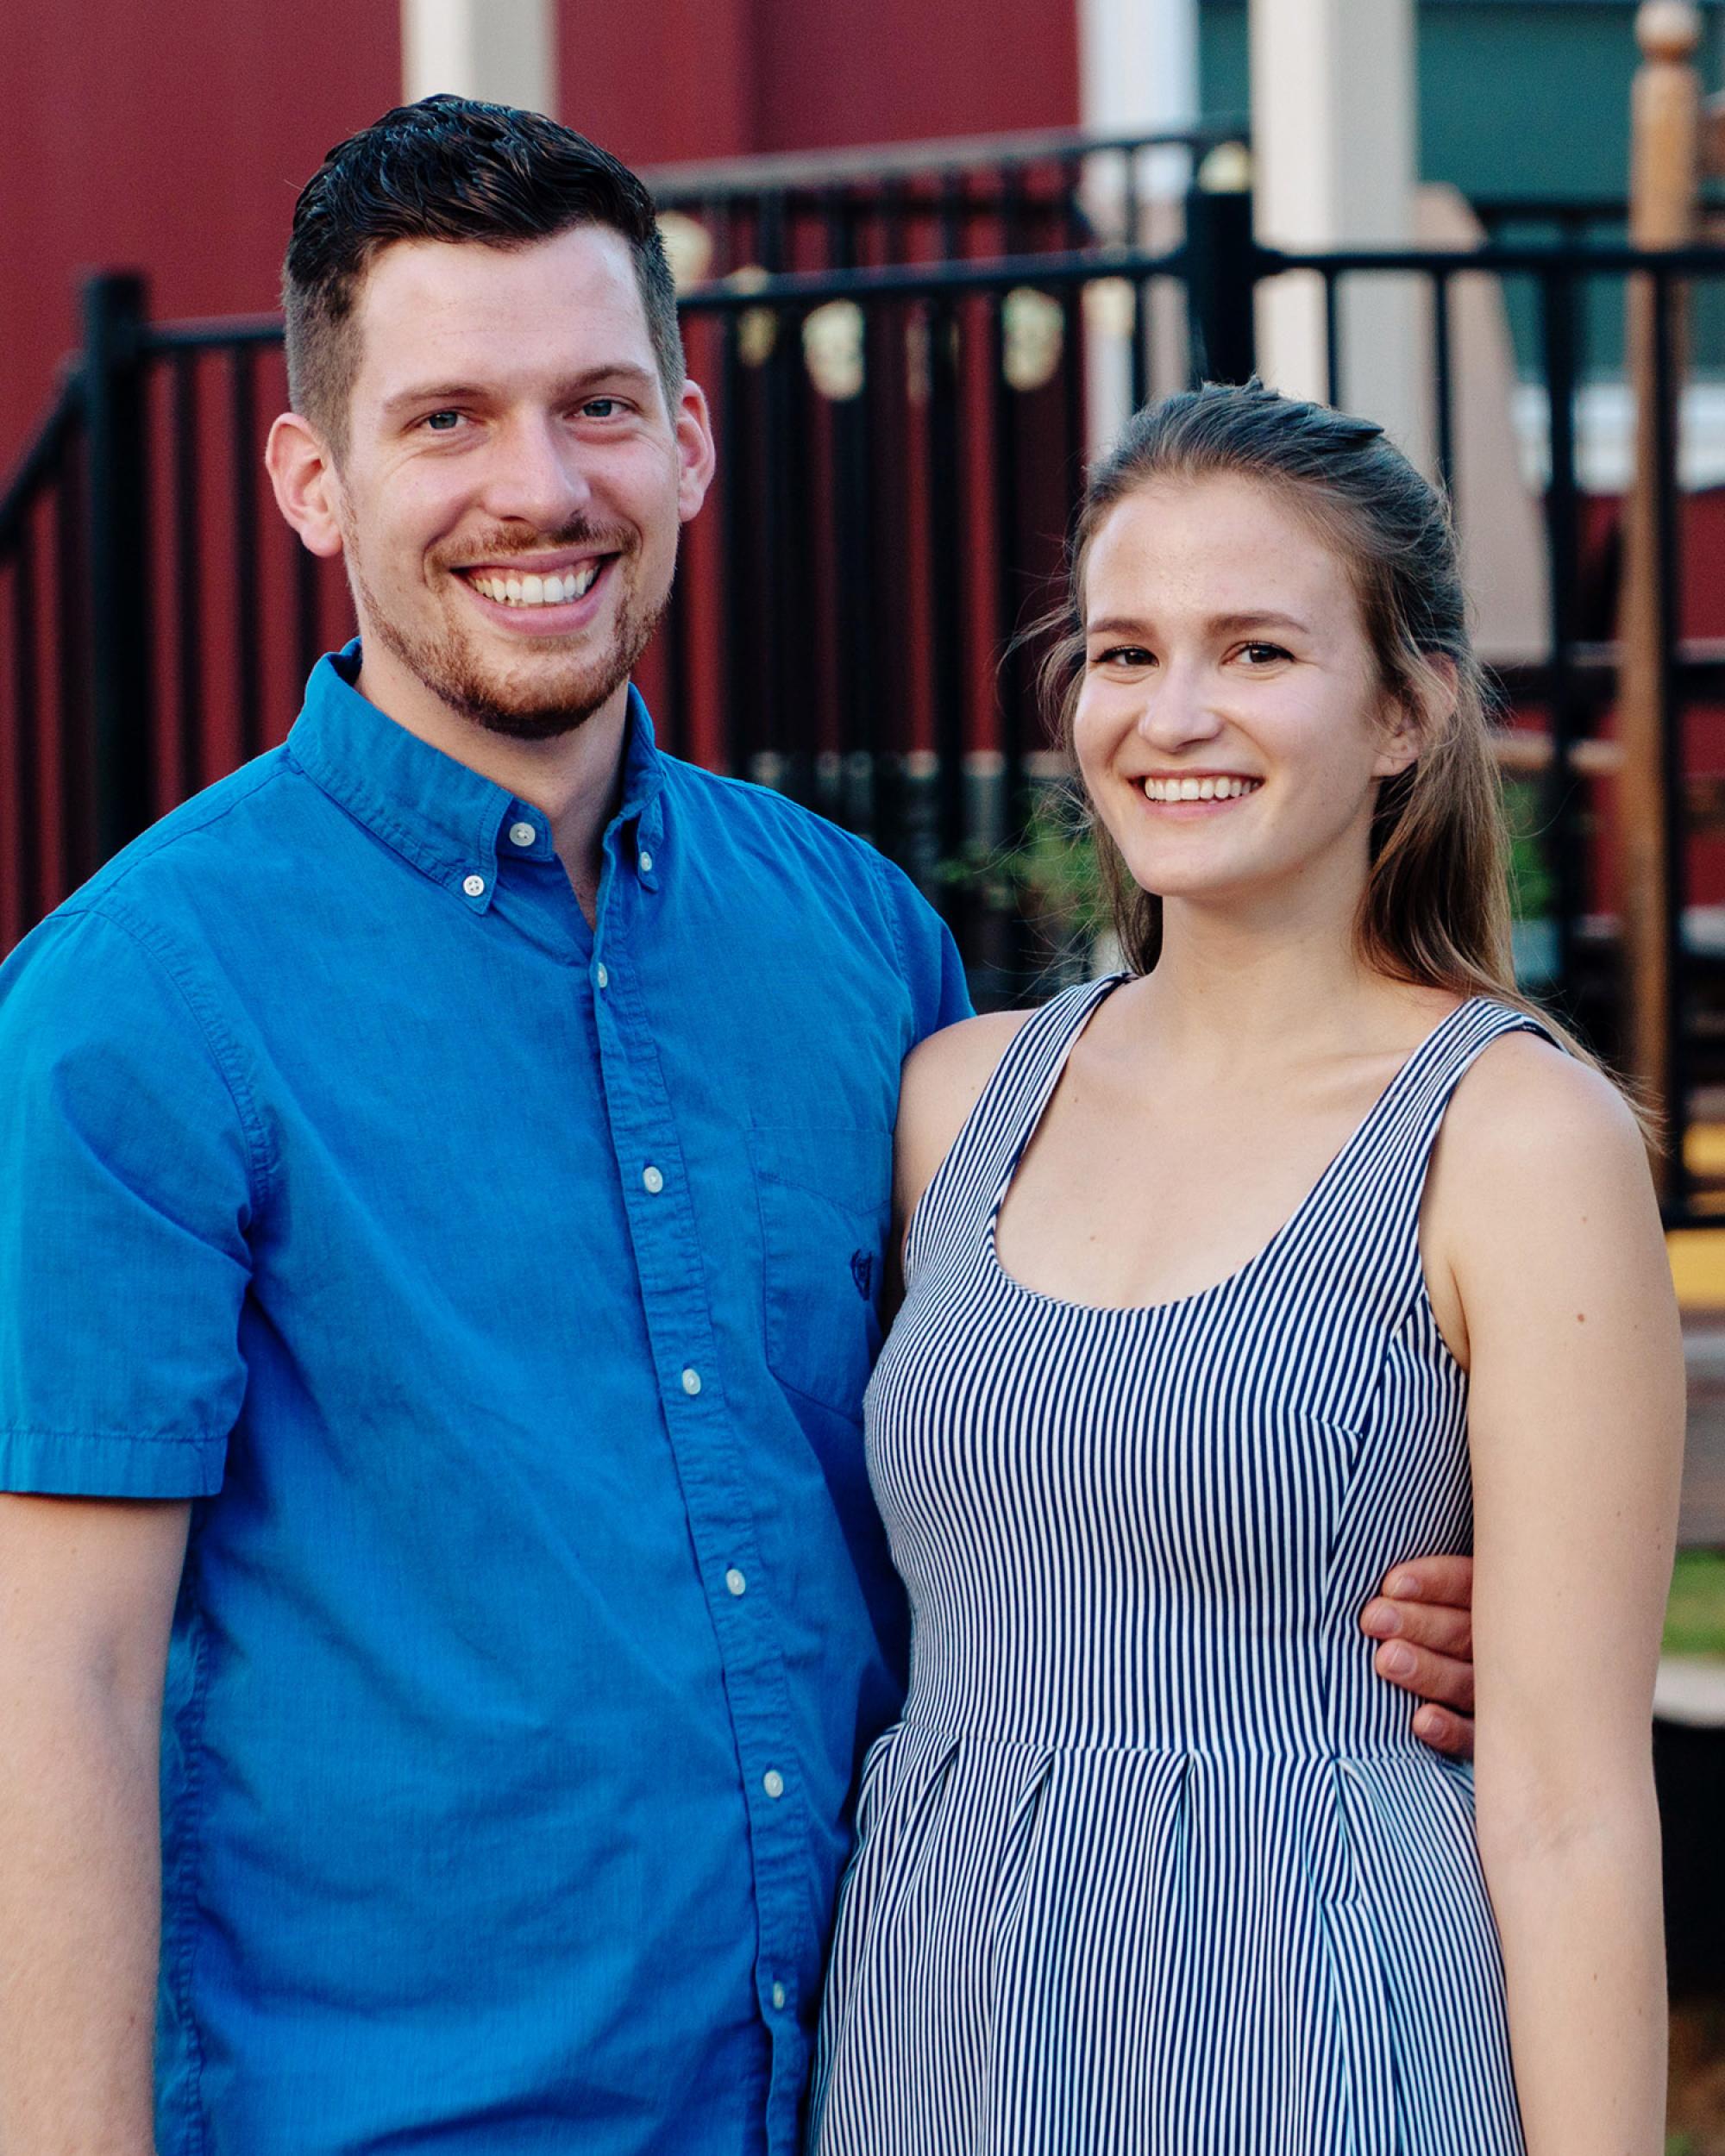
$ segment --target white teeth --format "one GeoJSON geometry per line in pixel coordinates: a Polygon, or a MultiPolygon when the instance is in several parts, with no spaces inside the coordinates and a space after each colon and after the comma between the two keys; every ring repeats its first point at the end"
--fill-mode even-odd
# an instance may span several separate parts
{"type": "Polygon", "coordinates": [[[1173,802],[1237,799],[1257,790],[1262,781],[1238,777],[1165,778],[1147,777],[1141,782],[1147,798],[1154,801],[1173,802]]]}
{"type": "Polygon", "coordinates": [[[495,602],[521,607],[562,605],[583,596],[593,586],[603,563],[593,560],[576,570],[544,575],[530,573],[519,576],[476,573],[470,579],[476,591],[495,602]]]}

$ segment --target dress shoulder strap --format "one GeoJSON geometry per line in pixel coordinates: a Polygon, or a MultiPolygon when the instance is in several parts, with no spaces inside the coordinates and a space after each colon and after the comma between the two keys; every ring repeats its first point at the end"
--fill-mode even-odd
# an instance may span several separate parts
{"type": "Polygon", "coordinates": [[[1288,1255],[1296,1275],[1305,1275],[1310,1289],[1349,1272],[1392,1328],[1400,1324],[1423,1281],[1419,1244],[1420,1216],[1429,1161],[1446,1110],[1458,1084],[1485,1049],[1510,1032],[1529,1031],[1561,1048],[1555,1037],[1529,1012],[1478,995],[1460,1005],[1439,1025],[1402,1069],[1320,1189],[1320,1199],[1301,1220],[1301,1234],[1288,1255]]]}
{"type": "Polygon", "coordinates": [[[1076,1040],[1095,1009],[1127,975],[1116,974],[1063,991],[1034,1013],[1014,1036],[913,1212],[904,1248],[906,1286],[920,1267],[958,1241],[972,1239],[984,1229],[1000,1185],[1032,1132],[1076,1040]]]}

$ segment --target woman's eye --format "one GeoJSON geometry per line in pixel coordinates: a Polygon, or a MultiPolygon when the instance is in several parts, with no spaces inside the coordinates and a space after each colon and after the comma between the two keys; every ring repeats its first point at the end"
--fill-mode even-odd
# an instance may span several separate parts
{"type": "Polygon", "coordinates": [[[1099,667],[1139,667],[1154,663],[1153,655],[1143,647],[1113,647],[1100,654],[1092,663],[1099,667]]]}
{"type": "Polygon", "coordinates": [[[1283,648],[1265,642],[1254,642],[1241,647],[1240,655],[1249,659],[1254,667],[1287,660],[1291,655],[1283,648]]]}

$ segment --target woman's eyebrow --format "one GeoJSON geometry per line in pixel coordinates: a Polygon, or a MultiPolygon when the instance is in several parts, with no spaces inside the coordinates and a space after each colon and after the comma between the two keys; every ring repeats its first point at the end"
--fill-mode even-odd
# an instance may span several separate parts
{"type": "MultiPolygon", "coordinates": [[[[1229,634],[1255,629],[1279,628],[1309,634],[1308,624],[1295,617],[1273,610],[1251,610],[1210,617],[1205,626],[1213,633],[1229,634]]],[[[1107,616],[1086,624],[1086,635],[1148,635],[1152,626],[1146,618],[1107,616]]]]}
{"type": "Polygon", "coordinates": [[[1274,610],[1253,610],[1211,617],[1208,625],[1212,630],[1222,633],[1236,633],[1255,628],[1279,628],[1309,634],[1309,625],[1298,617],[1274,610]]]}

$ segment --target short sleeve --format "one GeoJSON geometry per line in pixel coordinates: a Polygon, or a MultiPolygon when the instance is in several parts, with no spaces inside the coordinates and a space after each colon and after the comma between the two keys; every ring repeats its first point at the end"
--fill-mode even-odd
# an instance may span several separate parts
{"type": "Polygon", "coordinates": [[[186,1499],[215,1492],[245,1389],[239,1322],[249,1278],[248,1243],[260,1150],[193,981],[168,957],[117,922],[88,912],[53,916],[0,968],[0,1489],[74,1495],[186,1499]]]}
{"type": "Polygon", "coordinates": [[[974,1014],[963,962],[949,927],[904,872],[883,856],[878,856],[886,902],[892,916],[915,1017],[915,1042],[974,1014]]]}

